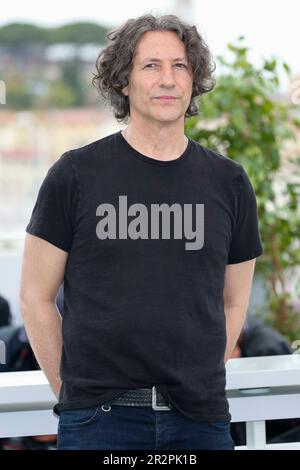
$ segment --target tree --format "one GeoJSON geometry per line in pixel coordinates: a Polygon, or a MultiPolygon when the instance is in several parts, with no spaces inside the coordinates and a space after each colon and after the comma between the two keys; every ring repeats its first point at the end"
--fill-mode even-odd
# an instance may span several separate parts
{"type": "MultiPolygon", "coordinates": [[[[300,123],[294,114],[295,107],[281,98],[278,91],[280,83],[278,72],[282,69],[290,79],[291,73],[287,64],[276,58],[265,60],[261,68],[252,65],[248,57],[249,49],[243,45],[244,37],[239,37],[236,44],[229,44],[228,48],[234,59],[230,62],[219,56],[217,58],[222,71],[214,91],[199,98],[200,116],[191,117],[186,122],[186,132],[192,138],[200,143],[241,163],[247,172],[256,192],[260,230],[265,255],[257,260],[257,271],[264,277],[267,294],[267,303],[264,313],[264,319],[291,340],[300,337],[300,317],[287,281],[293,276],[299,276],[300,256],[300,177],[300,157],[296,155],[288,155],[285,149],[285,144],[296,138],[296,130],[300,128],[300,123]],[[284,178],[282,171],[288,164],[291,169],[284,178]]],[[[299,281],[295,291],[300,298],[299,281]]]]}
{"type": "Polygon", "coordinates": [[[0,27],[0,40],[1,46],[22,48],[23,47],[31,46],[32,44],[47,45],[63,43],[82,44],[91,44],[89,43],[101,44],[105,44],[105,35],[108,30],[104,27],[95,23],[89,22],[78,22],[51,28],[46,28],[27,23],[11,23],[0,27]]]}

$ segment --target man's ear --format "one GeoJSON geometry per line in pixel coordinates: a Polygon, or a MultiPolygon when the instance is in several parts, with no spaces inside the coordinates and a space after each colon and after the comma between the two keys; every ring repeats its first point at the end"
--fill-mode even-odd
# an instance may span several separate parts
{"type": "Polygon", "coordinates": [[[128,96],[128,85],[127,85],[122,89],[122,93],[126,96],[128,96]]]}

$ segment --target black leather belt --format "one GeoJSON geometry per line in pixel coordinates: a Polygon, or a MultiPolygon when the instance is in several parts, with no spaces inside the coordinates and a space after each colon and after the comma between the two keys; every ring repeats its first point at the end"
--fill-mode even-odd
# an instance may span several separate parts
{"type": "Polygon", "coordinates": [[[157,391],[155,385],[151,388],[141,388],[129,390],[120,396],[108,402],[106,404],[125,406],[151,406],[155,410],[162,410],[169,411],[173,409],[172,405],[167,402],[161,393],[157,391]]]}

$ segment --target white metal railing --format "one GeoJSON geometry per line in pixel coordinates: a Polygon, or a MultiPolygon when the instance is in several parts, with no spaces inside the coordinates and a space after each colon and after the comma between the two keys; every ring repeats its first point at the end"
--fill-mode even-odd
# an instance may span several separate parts
{"type": "MultiPolygon", "coordinates": [[[[300,449],[300,443],[266,444],[265,420],[275,419],[300,418],[300,354],[295,354],[287,355],[232,359],[226,363],[227,382],[226,389],[233,422],[246,422],[246,446],[237,446],[235,450],[254,449],[300,449]]],[[[27,372],[16,372],[0,373],[0,437],[23,436],[50,434],[56,434],[58,421],[52,409],[56,401],[55,397],[42,371],[31,371],[27,372]]]]}
{"type": "Polygon", "coordinates": [[[300,442],[294,443],[266,444],[265,420],[300,418],[300,355],[295,353],[290,355],[271,356],[231,359],[226,363],[227,379],[226,388],[233,422],[246,422],[246,446],[239,446],[235,449],[300,449],[300,442]]]}

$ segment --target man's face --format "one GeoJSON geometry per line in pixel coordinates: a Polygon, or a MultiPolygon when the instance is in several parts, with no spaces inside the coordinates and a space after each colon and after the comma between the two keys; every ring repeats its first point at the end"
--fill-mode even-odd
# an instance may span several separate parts
{"type": "Polygon", "coordinates": [[[184,115],[190,103],[192,91],[193,81],[191,69],[188,63],[184,44],[177,36],[174,32],[164,31],[151,31],[144,34],[140,39],[137,45],[136,53],[133,59],[132,68],[129,78],[129,83],[122,91],[129,98],[130,112],[131,120],[170,122],[178,121],[180,118],[184,123],[184,115]],[[158,98],[160,97],[173,97],[171,98],[158,98]]]}

